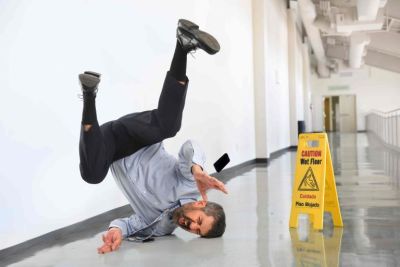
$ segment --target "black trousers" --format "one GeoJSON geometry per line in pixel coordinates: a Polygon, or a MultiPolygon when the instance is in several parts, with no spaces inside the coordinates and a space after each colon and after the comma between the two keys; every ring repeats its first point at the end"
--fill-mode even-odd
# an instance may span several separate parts
{"type": "Polygon", "coordinates": [[[130,155],[134,153],[143,147],[157,143],[167,138],[174,137],[181,127],[182,117],[187,92],[188,80],[184,86],[168,73],[167,73],[159,100],[157,109],[136,113],[129,114],[113,121],[108,122],[100,126],[98,123],[92,125],[89,131],[85,132],[82,125],[81,130],[79,149],[80,155],[80,170],[82,178],[87,182],[93,184],[97,184],[104,180],[108,172],[110,165],[115,161],[130,155]]]}

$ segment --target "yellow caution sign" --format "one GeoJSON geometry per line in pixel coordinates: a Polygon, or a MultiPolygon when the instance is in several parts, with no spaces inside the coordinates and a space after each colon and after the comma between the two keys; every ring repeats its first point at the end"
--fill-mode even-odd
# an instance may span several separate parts
{"type": "Polygon", "coordinates": [[[289,225],[293,228],[297,228],[298,224],[298,214],[308,214],[315,230],[323,230],[323,219],[324,211],[331,213],[334,226],[342,227],[343,225],[338,198],[328,140],[326,133],[313,133],[311,134],[300,134],[299,139],[296,160],[295,178],[293,188],[291,215],[289,225]]]}

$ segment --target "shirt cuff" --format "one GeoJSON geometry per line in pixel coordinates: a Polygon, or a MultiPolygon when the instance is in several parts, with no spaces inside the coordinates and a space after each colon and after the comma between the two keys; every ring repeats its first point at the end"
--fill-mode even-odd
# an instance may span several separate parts
{"type": "Polygon", "coordinates": [[[117,220],[112,221],[109,226],[109,229],[113,227],[119,228],[121,230],[123,238],[126,238],[128,235],[127,228],[125,223],[117,219],[117,220]]]}
{"type": "Polygon", "coordinates": [[[193,152],[192,162],[195,164],[199,165],[202,169],[204,169],[205,161],[205,156],[203,152],[199,146],[196,142],[192,142],[193,152]]]}

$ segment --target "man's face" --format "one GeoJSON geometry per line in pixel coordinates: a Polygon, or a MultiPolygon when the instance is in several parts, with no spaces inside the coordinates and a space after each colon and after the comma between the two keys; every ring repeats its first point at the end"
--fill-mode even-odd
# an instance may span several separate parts
{"type": "Polygon", "coordinates": [[[206,201],[199,201],[187,204],[186,204],[181,207],[176,209],[173,215],[173,221],[180,227],[185,230],[198,235],[202,236],[206,235],[213,225],[214,221],[214,217],[206,215],[201,209],[206,205],[206,201]]]}

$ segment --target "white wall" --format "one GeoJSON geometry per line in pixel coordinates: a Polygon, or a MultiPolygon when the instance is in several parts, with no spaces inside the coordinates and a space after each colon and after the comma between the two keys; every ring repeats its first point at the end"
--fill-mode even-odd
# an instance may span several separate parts
{"type": "Polygon", "coordinates": [[[320,79],[313,73],[311,82],[313,98],[313,131],[321,131],[323,128],[323,110],[322,97],[333,95],[356,95],[357,130],[365,130],[365,117],[373,109],[386,112],[400,107],[400,74],[364,65],[364,69],[356,72],[352,77],[341,77],[338,75],[332,75],[330,79],[320,79]],[[329,90],[329,86],[346,86],[350,89],[344,90],[329,90]]]}
{"type": "Polygon", "coordinates": [[[300,34],[296,26],[296,9],[292,9],[288,11],[288,51],[289,59],[288,57],[289,75],[289,86],[290,120],[290,146],[297,146],[298,140],[298,121],[304,121],[305,116],[304,103],[305,102],[304,93],[305,88],[303,89],[304,84],[303,79],[304,79],[303,66],[304,62],[303,57],[303,47],[300,34]]]}
{"type": "Polygon", "coordinates": [[[288,70],[288,33],[287,12],[286,1],[275,0],[265,1],[267,32],[265,36],[266,40],[266,50],[265,59],[266,69],[265,73],[266,83],[266,101],[267,123],[267,152],[268,156],[273,152],[290,146],[289,93],[288,70]]]}
{"type": "MultiPolygon", "coordinates": [[[[271,153],[290,146],[290,115],[289,92],[289,70],[288,65],[289,61],[288,28],[288,14],[286,2],[281,0],[253,0],[253,24],[254,70],[254,76],[256,136],[256,154],[258,158],[269,158],[271,153]]],[[[295,65],[294,71],[298,70],[295,65]]]]}
{"type": "Polygon", "coordinates": [[[267,151],[268,155],[273,152],[286,147],[290,146],[289,94],[288,69],[288,33],[287,16],[286,1],[276,0],[266,1],[265,7],[267,11],[267,34],[266,36],[267,52],[265,56],[266,71],[265,75],[267,84],[266,90],[267,122],[267,151]]]}
{"type": "MultiPolygon", "coordinates": [[[[182,129],[175,138],[166,141],[167,150],[175,154],[185,139],[196,138],[202,145],[208,156],[207,170],[213,173],[212,164],[223,152],[229,152],[232,161],[230,166],[255,158],[255,140],[253,80],[251,2],[243,0],[219,1],[204,0],[178,1],[129,1],[81,0],[59,1],[43,0],[33,1],[0,1],[0,86],[1,90],[0,111],[1,182],[0,193],[0,249],[10,246],[128,203],[115,185],[110,174],[101,185],[88,185],[81,180],[78,168],[78,145],[82,103],[76,96],[79,92],[77,74],[85,70],[97,71],[103,74],[97,101],[99,121],[105,122],[131,112],[154,108],[175,47],[175,29],[178,18],[189,18],[215,35],[221,43],[221,52],[214,56],[208,56],[202,51],[197,52],[194,59],[189,55],[188,72],[190,83],[182,129]]],[[[277,38],[281,42],[272,47],[269,61],[273,64],[270,75],[277,69],[284,78],[287,59],[286,53],[273,53],[287,50],[286,30],[283,21],[275,31],[271,24],[271,40],[277,38]]],[[[287,85],[283,77],[281,83],[271,87],[267,97],[271,103],[284,103],[270,108],[287,118],[287,85]]],[[[278,130],[283,134],[273,141],[272,150],[287,145],[288,120],[278,120],[271,136],[278,130]]],[[[271,10],[275,19],[282,20],[283,10],[271,10]]]]}

